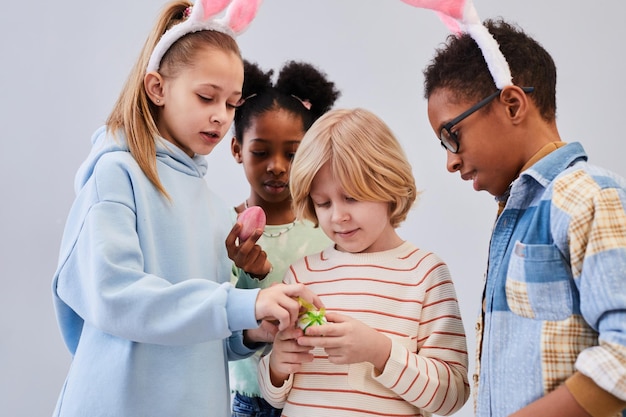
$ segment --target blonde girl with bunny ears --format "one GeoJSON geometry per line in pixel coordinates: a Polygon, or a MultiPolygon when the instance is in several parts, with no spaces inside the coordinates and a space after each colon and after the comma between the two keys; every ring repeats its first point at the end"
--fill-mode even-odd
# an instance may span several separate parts
{"type": "MultiPolygon", "coordinates": [[[[321,306],[318,298],[301,286],[278,285],[268,289],[236,289],[230,284],[231,264],[224,245],[234,220],[229,207],[210,190],[203,177],[208,166],[204,156],[210,153],[227,132],[242,94],[243,62],[234,36],[246,27],[255,13],[259,1],[205,1],[195,4],[179,0],[166,5],[105,125],[94,133],[92,151],[79,169],[75,181],[76,198],[67,220],[52,288],[59,327],[73,360],[53,416],[170,417],[229,416],[230,400],[226,360],[245,358],[264,345],[248,337],[244,329],[256,329],[262,319],[276,321],[282,329],[295,325],[300,305],[294,298],[301,296],[321,306]],[[223,18],[215,17],[228,6],[223,18]]],[[[265,264],[265,256],[256,243],[257,235],[240,244],[256,274],[265,264]]]]}

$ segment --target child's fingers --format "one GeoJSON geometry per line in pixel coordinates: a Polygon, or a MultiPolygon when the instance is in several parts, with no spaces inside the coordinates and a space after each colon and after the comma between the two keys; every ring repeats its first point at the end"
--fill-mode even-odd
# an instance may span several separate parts
{"type": "Polygon", "coordinates": [[[253,237],[251,237],[237,248],[237,252],[236,256],[230,256],[238,267],[242,269],[257,278],[262,279],[271,271],[272,267],[271,263],[267,258],[267,253],[262,248],[262,247],[256,244],[250,243],[253,237]]]}
{"type": "Polygon", "coordinates": [[[317,306],[323,307],[323,304],[318,296],[309,290],[302,284],[277,284],[261,291],[260,311],[256,318],[274,319],[279,322],[279,330],[284,330],[295,325],[300,313],[300,304],[296,298],[301,297],[317,306]]]}
{"type": "Polygon", "coordinates": [[[304,333],[304,336],[309,337],[338,337],[343,335],[343,328],[333,322],[328,324],[309,326],[304,333]]]}
{"type": "Polygon", "coordinates": [[[286,285],[282,284],[278,284],[265,289],[261,291],[257,300],[257,318],[273,320],[278,321],[278,327],[281,332],[290,327],[294,326],[297,320],[300,306],[296,300],[285,294],[286,285]]]}
{"type": "Polygon", "coordinates": [[[260,329],[266,333],[267,337],[270,340],[266,340],[266,342],[272,342],[278,332],[278,328],[275,323],[267,320],[263,320],[259,328],[260,329]]]}
{"type": "Polygon", "coordinates": [[[319,347],[324,348],[328,347],[329,343],[332,343],[329,338],[321,337],[315,337],[305,335],[305,336],[301,337],[297,339],[297,343],[301,346],[308,348],[319,347]]]}
{"type": "Polygon", "coordinates": [[[325,317],[328,322],[336,323],[340,323],[348,320],[349,319],[347,316],[337,313],[327,311],[326,310],[325,317]]]}
{"type": "Polygon", "coordinates": [[[309,290],[304,284],[284,284],[285,288],[284,293],[291,297],[301,297],[308,302],[316,306],[318,309],[324,307],[323,303],[318,295],[309,290]]]}
{"type": "Polygon", "coordinates": [[[229,241],[233,242],[235,241],[242,226],[241,223],[236,222],[233,226],[227,237],[227,242],[229,241]]]}
{"type": "Polygon", "coordinates": [[[253,233],[245,240],[242,242],[240,242],[241,247],[242,246],[246,245],[251,246],[255,245],[256,243],[262,235],[263,231],[260,229],[255,229],[253,233]]]}
{"type": "Polygon", "coordinates": [[[229,258],[233,260],[237,252],[237,246],[236,241],[238,233],[241,228],[241,224],[235,222],[235,224],[228,235],[225,241],[225,246],[226,244],[227,251],[229,258]]]}
{"type": "Polygon", "coordinates": [[[300,328],[296,327],[290,327],[276,334],[276,339],[280,340],[282,341],[295,339],[303,335],[303,331],[300,328]]]}
{"type": "MultiPolygon", "coordinates": [[[[275,317],[279,322],[278,327],[281,332],[289,328],[294,327],[298,317],[299,304],[295,307],[292,305],[289,306],[285,305],[279,305],[276,309],[275,317]]],[[[289,303],[288,301],[285,303],[289,303]]]]}

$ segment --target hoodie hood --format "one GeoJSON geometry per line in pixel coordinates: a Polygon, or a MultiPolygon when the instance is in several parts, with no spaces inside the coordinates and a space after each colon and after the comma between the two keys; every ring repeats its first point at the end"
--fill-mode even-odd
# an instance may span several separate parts
{"type": "MultiPolygon", "coordinates": [[[[121,151],[130,152],[127,140],[122,131],[115,135],[108,131],[107,126],[102,126],[91,136],[92,147],[89,154],[78,170],[74,182],[74,187],[75,193],[78,193],[85,185],[93,173],[95,166],[101,157],[108,153],[121,151]]],[[[156,137],[156,152],[157,160],[174,169],[188,175],[202,177],[206,174],[208,165],[205,157],[201,155],[195,155],[192,159],[178,147],[161,137],[156,137]]]]}
{"type": "MultiPolygon", "coordinates": [[[[121,131],[114,135],[104,126],[96,131],[91,138],[92,148],[89,154],[78,170],[74,180],[76,198],[69,213],[61,243],[59,261],[53,281],[54,303],[65,341],[70,351],[74,354],[83,326],[83,319],[57,295],[57,282],[63,268],[71,270],[81,263],[76,259],[69,267],[66,263],[75,249],[85,221],[93,206],[99,202],[98,187],[94,186],[97,180],[94,173],[99,170],[95,167],[109,156],[111,161],[131,161],[131,157],[123,157],[112,155],[118,153],[130,153],[126,139],[121,131]]],[[[203,178],[207,170],[206,158],[200,154],[191,158],[176,146],[162,138],[156,138],[157,167],[162,180],[169,175],[170,181],[173,173],[179,172],[185,174],[189,180],[181,183],[182,189],[170,190],[177,194],[196,194],[196,190],[208,189],[203,178]]],[[[145,187],[145,192],[129,197],[145,207],[152,204],[150,199],[154,198],[155,203],[161,198],[160,193],[151,187],[145,187]]],[[[134,168],[138,187],[144,183],[148,186],[148,181],[134,162],[130,162],[134,168]]],[[[120,188],[120,198],[113,198],[115,202],[125,199],[124,189],[120,188]]],[[[188,237],[178,239],[183,243],[188,237]]],[[[192,216],[185,213],[179,216],[192,216]]],[[[186,206],[179,208],[183,211],[186,206]]],[[[102,233],[107,232],[105,227],[102,233]]]]}

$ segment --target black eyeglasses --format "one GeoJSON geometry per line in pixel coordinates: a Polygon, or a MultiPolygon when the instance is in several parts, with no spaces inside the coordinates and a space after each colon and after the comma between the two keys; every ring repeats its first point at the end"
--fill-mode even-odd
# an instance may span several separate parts
{"type": "MultiPolygon", "coordinates": [[[[452,128],[457,124],[486,105],[499,96],[502,90],[498,89],[497,91],[480,101],[470,108],[444,125],[441,129],[439,135],[441,146],[452,153],[457,153],[459,149],[459,140],[456,131],[452,131],[452,128]]],[[[530,93],[534,91],[534,87],[520,87],[526,93],[530,93]]]]}

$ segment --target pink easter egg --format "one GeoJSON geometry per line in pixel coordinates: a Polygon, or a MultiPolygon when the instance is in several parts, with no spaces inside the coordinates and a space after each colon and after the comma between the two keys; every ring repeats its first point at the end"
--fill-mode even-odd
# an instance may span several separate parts
{"type": "Polygon", "coordinates": [[[263,230],[266,224],[266,216],[262,208],[258,206],[253,206],[248,208],[241,213],[238,218],[238,222],[242,224],[241,230],[239,234],[239,240],[243,241],[249,238],[257,228],[263,230]]]}

